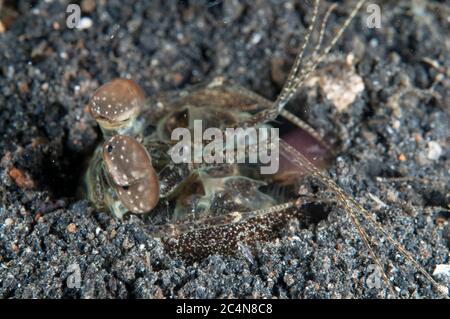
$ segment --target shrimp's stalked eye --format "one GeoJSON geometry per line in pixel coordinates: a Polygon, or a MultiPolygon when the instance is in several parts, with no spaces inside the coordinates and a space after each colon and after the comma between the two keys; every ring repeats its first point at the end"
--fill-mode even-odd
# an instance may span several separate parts
{"type": "Polygon", "coordinates": [[[114,182],[121,186],[128,185],[144,177],[147,173],[147,168],[152,165],[150,157],[144,147],[133,138],[123,135],[115,135],[108,140],[105,144],[103,152],[103,160],[114,182]]]}
{"type": "Polygon", "coordinates": [[[122,204],[129,210],[134,213],[144,213],[153,209],[156,205],[159,199],[159,183],[157,175],[152,165],[151,158],[145,148],[132,137],[121,135],[115,135],[105,142],[102,155],[105,167],[112,181],[111,185],[114,189],[122,204]]]}
{"type": "Polygon", "coordinates": [[[131,80],[121,78],[117,78],[103,85],[95,91],[89,102],[89,108],[92,115],[102,128],[107,129],[116,129],[125,126],[138,116],[143,107],[145,99],[144,93],[137,83],[131,80]]]}

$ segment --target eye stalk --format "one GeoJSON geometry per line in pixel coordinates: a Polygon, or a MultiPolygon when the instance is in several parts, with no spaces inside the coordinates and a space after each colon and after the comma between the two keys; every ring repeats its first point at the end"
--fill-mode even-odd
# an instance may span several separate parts
{"type": "Polygon", "coordinates": [[[116,135],[104,142],[102,155],[105,167],[111,179],[111,184],[123,206],[130,211],[134,213],[145,213],[151,211],[156,205],[159,199],[159,184],[158,177],[152,165],[151,158],[143,145],[131,137],[123,135],[116,135]]]}
{"type": "Polygon", "coordinates": [[[122,78],[117,78],[103,85],[95,91],[89,102],[89,106],[90,112],[94,118],[98,123],[104,132],[112,131],[117,132],[122,129],[125,129],[133,125],[136,118],[142,110],[145,100],[145,94],[138,84],[131,80],[122,78]]]}

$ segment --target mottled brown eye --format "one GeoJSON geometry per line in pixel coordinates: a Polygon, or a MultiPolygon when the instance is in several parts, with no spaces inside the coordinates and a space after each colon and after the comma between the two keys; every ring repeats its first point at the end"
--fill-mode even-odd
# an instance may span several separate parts
{"type": "Polygon", "coordinates": [[[155,207],[158,202],[159,198],[159,186],[156,174],[153,169],[153,173],[139,180],[128,186],[118,186],[114,187],[123,206],[130,211],[137,214],[149,212],[155,207]]]}
{"type": "Polygon", "coordinates": [[[152,165],[150,156],[142,145],[133,138],[123,135],[115,135],[109,139],[104,143],[103,154],[103,159],[106,166],[111,177],[115,183],[121,186],[129,185],[134,182],[146,176],[148,167],[152,165]]]}
{"type": "Polygon", "coordinates": [[[112,186],[115,190],[122,204],[129,210],[134,213],[142,213],[150,211],[157,203],[159,199],[159,184],[157,175],[152,165],[151,158],[143,146],[132,137],[121,135],[115,135],[106,141],[103,146],[103,158],[105,166],[112,180],[112,186]]]}
{"type": "Polygon", "coordinates": [[[111,129],[127,125],[128,121],[133,119],[138,115],[142,108],[145,100],[145,95],[141,88],[134,81],[121,78],[117,78],[103,85],[95,91],[89,103],[89,108],[92,115],[102,128],[111,129]]]}

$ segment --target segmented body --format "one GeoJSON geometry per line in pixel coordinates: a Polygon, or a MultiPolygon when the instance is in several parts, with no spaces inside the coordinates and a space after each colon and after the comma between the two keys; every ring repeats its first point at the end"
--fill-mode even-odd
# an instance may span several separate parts
{"type": "MultiPolygon", "coordinates": [[[[270,210],[274,205],[281,204],[278,199],[261,191],[261,187],[273,182],[273,176],[261,176],[258,172],[258,166],[245,164],[224,164],[211,167],[207,166],[190,167],[186,164],[172,164],[168,151],[174,143],[170,138],[172,129],[179,127],[185,127],[193,130],[194,120],[201,120],[205,129],[211,127],[223,129],[234,126],[254,113],[269,106],[270,102],[262,97],[239,86],[217,79],[205,86],[201,86],[189,91],[180,91],[157,100],[151,101],[152,105],[136,119],[142,129],[136,133],[136,138],[140,139],[150,155],[159,177],[161,196],[176,203],[172,210],[163,217],[150,212],[149,229],[154,236],[161,237],[170,248],[169,251],[188,260],[199,260],[212,253],[232,254],[237,252],[238,243],[251,246],[258,240],[266,240],[274,236],[281,225],[294,216],[299,216],[299,210],[291,209],[292,203],[284,204],[286,209],[270,210]],[[152,108],[159,103],[163,103],[168,113],[156,119],[152,108]]],[[[107,172],[103,163],[101,151],[96,150],[86,177],[86,181],[89,197],[99,209],[107,208],[119,217],[123,216],[123,209],[119,209],[120,201],[110,183],[107,172]]]]}

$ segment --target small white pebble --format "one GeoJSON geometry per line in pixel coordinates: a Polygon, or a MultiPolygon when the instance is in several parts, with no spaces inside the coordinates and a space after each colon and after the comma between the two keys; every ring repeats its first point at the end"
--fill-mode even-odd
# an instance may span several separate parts
{"type": "Polygon", "coordinates": [[[7,226],[11,226],[14,222],[15,221],[11,218],[6,218],[4,223],[6,227],[7,226]]]}
{"type": "Polygon", "coordinates": [[[442,153],[442,148],[438,143],[434,141],[430,141],[427,146],[428,146],[427,158],[431,160],[438,160],[440,157],[442,153]]]}
{"type": "Polygon", "coordinates": [[[67,53],[63,51],[64,52],[60,52],[59,57],[60,55],[60,58],[65,60],[68,59],[68,54],[67,53]]]}
{"type": "Polygon", "coordinates": [[[82,17],[77,27],[78,29],[83,30],[88,29],[92,27],[93,23],[92,19],[88,17],[82,17]]]}
{"type": "Polygon", "coordinates": [[[370,43],[370,46],[373,47],[377,47],[379,43],[378,39],[374,38],[372,38],[369,43],[370,43]]]}
{"type": "Polygon", "coordinates": [[[251,44],[255,45],[260,42],[260,41],[262,38],[262,34],[257,32],[253,34],[250,40],[251,44]]]}
{"type": "Polygon", "coordinates": [[[443,274],[449,277],[450,277],[450,264],[437,264],[433,272],[433,276],[440,274],[443,274]]]}
{"type": "Polygon", "coordinates": [[[394,120],[392,124],[392,127],[396,130],[398,130],[400,128],[401,124],[399,120],[394,120]]]}

